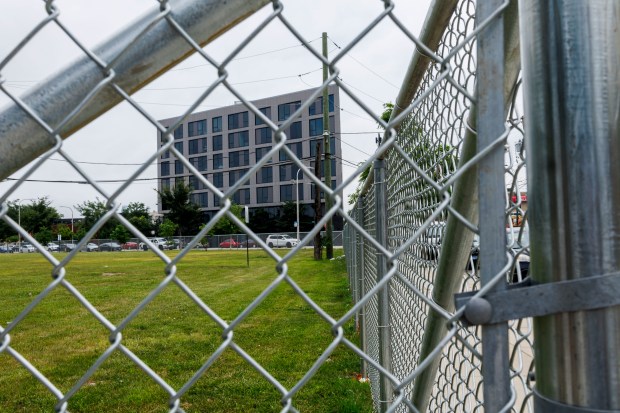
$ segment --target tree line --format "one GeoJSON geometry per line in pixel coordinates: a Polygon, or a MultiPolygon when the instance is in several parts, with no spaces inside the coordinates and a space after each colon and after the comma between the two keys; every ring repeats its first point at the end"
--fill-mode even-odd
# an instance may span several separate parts
{"type": "MultiPolygon", "coordinates": [[[[206,225],[207,219],[198,205],[191,202],[191,187],[179,182],[172,188],[165,188],[157,194],[163,209],[168,211],[164,216],[153,219],[152,211],[142,202],[132,202],[121,208],[120,215],[146,236],[155,235],[168,238],[175,236],[191,236],[196,234],[206,225]]],[[[73,228],[61,220],[61,214],[52,206],[48,197],[40,197],[27,204],[9,200],[7,216],[17,222],[41,244],[46,244],[57,239],[59,234],[63,240],[81,239],[109,210],[105,202],[99,199],[84,202],[73,207],[82,217],[74,221],[73,228]]],[[[297,206],[295,202],[288,201],[283,203],[277,216],[273,216],[266,209],[256,208],[252,212],[248,226],[256,233],[267,232],[293,232],[297,206]]],[[[99,228],[93,238],[115,240],[122,244],[134,236],[117,218],[111,217],[99,228]]],[[[239,233],[240,229],[225,215],[209,230],[209,235],[221,235],[239,233]]],[[[4,220],[0,220],[0,241],[13,242],[18,240],[17,231],[4,220]]],[[[300,231],[310,231],[313,226],[313,218],[303,214],[300,217],[300,231]]],[[[233,204],[230,211],[243,222],[244,209],[241,205],[233,204]]]]}

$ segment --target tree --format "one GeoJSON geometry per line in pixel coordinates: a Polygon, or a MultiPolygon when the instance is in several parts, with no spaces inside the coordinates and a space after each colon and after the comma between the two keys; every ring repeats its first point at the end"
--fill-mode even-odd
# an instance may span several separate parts
{"type": "Polygon", "coordinates": [[[74,236],[73,232],[71,231],[71,227],[70,227],[66,224],[60,224],[56,225],[56,234],[62,236],[60,237],[64,240],[72,239],[74,236]]]}
{"type": "Polygon", "coordinates": [[[152,233],[150,232],[156,228],[151,218],[151,212],[147,206],[143,203],[139,202],[133,202],[124,207],[121,213],[134,227],[144,234],[149,235],[152,233]]]}
{"type": "Polygon", "coordinates": [[[122,244],[126,242],[127,242],[130,237],[130,233],[129,232],[125,227],[121,225],[117,225],[114,229],[110,234],[110,238],[117,241],[122,244]]]}
{"type": "MultiPolygon", "coordinates": [[[[354,206],[358,199],[365,182],[369,175],[371,168],[370,164],[368,167],[363,170],[360,174],[358,178],[358,184],[354,192],[348,196],[348,204],[354,206]]],[[[362,165],[363,163],[358,164],[362,165]]]]}
{"type": "Polygon", "coordinates": [[[285,201],[282,205],[281,212],[280,216],[276,220],[276,231],[285,232],[295,231],[294,223],[297,218],[297,206],[296,202],[292,201],[285,201]]]}
{"type": "MultiPolygon", "coordinates": [[[[233,234],[238,232],[239,230],[236,224],[233,223],[228,216],[224,215],[214,226],[209,232],[209,235],[220,235],[233,234]]],[[[238,204],[232,203],[230,210],[233,214],[241,220],[243,220],[244,208],[238,204]]]]}
{"type": "MultiPolygon", "coordinates": [[[[75,208],[84,216],[82,225],[78,233],[82,232],[84,234],[98,222],[100,218],[108,212],[108,208],[106,207],[105,203],[97,198],[96,201],[86,201],[82,204],[76,205],[75,208]]],[[[110,238],[110,235],[118,223],[116,219],[109,219],[99,230],[96,235],[97,238],[110,238]]]]}
{"type": "MultiPolygon", "coordinates": [[[[391,117],[393,111],[394,105],[393,103],[389,102],[388,103],[384,103],[383,106],[384,110],[381,115],[381,119],[385,122],[388,123],[391,117]]],[[[383,128],[381,125],[377,125],[382,129],[383,128]]]]}
{"type": "Polygon", "coordinates": [[[135,217],[142,217],[150,219],[151,215],[151,211],[149,209],[144,203],[140,202],[130,202],[127,206],[123,207],[121,214],[122,215],[129,220],[130,218],[135,217]]]}
{"type": "Polygon", "coordinates": [[[249,225],[250,229],[256,233],[262,233],[273,232],[273,218],[269,212],[264,208],[258,208],[253,209],[251,216],[249,225]]]}
{"type": "Polygon", "coordinates": [[[178,226],[175,223],[168,219],[164,219],[164,220],[161,225],[160,223],[159,230],[159,235],[168,239],[174,236],[178,226]]]}
{"type": "MultiPolygon", "coordinates": [[[[8,202],[8,210],[7,215],[16,222],[21,222],[21,227],[31,234],[35,234],[45,230],[51,231],[52,226],[60,219],[60,215],[55,208],[50,206],[51,202],[47,197],[42,197],[32,201],[30,204],[20,204],[19,201],[13,202],[8,202]]],[[[7,239],[16,234],[16,230],[0,219],[0,239],[7,239]]]]}
{"type": "Polygon", "coordinates": [[[191,188],[182,182],[177,182],[173,188],[165,188],[161,191],[157,191],[164,210],[169,210],[165,217],[178,225],[180,235],[188,235],[197,233],[202,220],[202,214],[199,206],[190,201],[191,188]]]}
{"type": "Polygon", "coordinates": [[[43,228],[38,232],[34,234],[34,237],[41,245],[45,245],[53,240],[53,235],[51,229],[47,228],[43,228]]]}

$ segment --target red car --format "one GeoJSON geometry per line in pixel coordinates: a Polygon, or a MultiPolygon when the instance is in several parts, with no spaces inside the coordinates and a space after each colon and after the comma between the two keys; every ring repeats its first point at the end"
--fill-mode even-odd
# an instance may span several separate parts
{"type": "Polygon", "coordinates": [[[122,249],[125,250],[138,250],[139,246],[138,243],[129,241],[123,244],[122,245],[122,249]]]}
{"type": "Polygon", "coordinates": [[[227,239],[222,242],[219,245],[220,248],[238,248],[241,244],[236,241],[233,239],[227,239]]]}

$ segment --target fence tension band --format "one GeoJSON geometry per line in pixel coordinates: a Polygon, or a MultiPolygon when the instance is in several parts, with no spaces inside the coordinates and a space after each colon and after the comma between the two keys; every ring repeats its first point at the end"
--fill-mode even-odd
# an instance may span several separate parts
{"type": "Polygon", "coordinates": [[[544,316],[554,314],[604,308],[620,305],[620,271],[609,274],[551,283],[535,284],[529,279],[517,284],[511,285],[505,291],[490,293],[483,297],[473,297],[478,291],[455,294],[455,303],[457,310],[465,306],[465,311],[461,319],[464,324],[471,325],[493,324],[523,318],[544,316]]]}
{"type": "Polygon", "coordinates": [[[557,401],[549,399],[540,394],[535,388],[533,392],[534,396],[534,411],[538,412],[553,413],[617,413],[617,410],[602,410],[563,404],[557,401]]]}

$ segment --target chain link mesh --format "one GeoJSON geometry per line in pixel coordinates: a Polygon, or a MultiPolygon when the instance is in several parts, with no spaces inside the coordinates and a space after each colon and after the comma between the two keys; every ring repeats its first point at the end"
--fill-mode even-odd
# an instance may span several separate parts
{"type": "MultiPolygon", "coordinates": [[[[421,352],[429,314],[438,309],[431,304],[435,279],[443,244],[456,241],[443,238],[454,184],[463,172],[458,167],[465,133],[472,128],[467,119],[472,105],[476,70],[474,24],[475,1],[463,0],[458,2],[435,56],[439,57],[425,74],[409,114],[400,127],[381,147],[391,149],[387,156],[387,211],[376,211],[374,190],[365,191],[360,205],[347,212],[339,193],[384,152],[378,152],[334,190],[323,184],[287,146],[286,131],[296,116],[278,125],[268,119],[227,80],[227,65],[264,28],[278,20],[321,63],[323,59],[287,20],[281,2],[273,1],[273,12],[220,62],[209,56],[174,17],[174,3],[156,1],[157,15],[109,62],[88,48],[62,22],[62,15],[55,1],[44,2],[46,15],[11,53],[0,57],[0,90],[45,133],[51,148],[27,168],[21,179],[1,196],[0,218],[21,234],[50,263],[52,281],[7,324],[0,326],[0,350],[23,366],[57,398],[56,412],[68,412],[72,397],[114,353],[122,353],[168,394],[170,412],[184,412],[179,401],[226,349],[234,351],[281,393],[283,411],[294,411],[293,398],[327,359],[336,346],[343,345],[362,354],[377,411],[383,408],[379,399],[381,377],[389,373],[395,392],[390,407],[393,411],[483,411],[479,329],[450,324],[438,348],[438,371],[427,406],[416,405],[411,400],[420,365],[427,361],[421,352]],[[234,185],[223,193],[175,148],[172,132],[217,87],[225,87],[273,130],[276,143],[271,152],[254,164],[234,185]],[[150,164],[168,150],[210,191],[219,197],[221,209],[176,257],[170,258],[151,243],[149,239],[120,214],[118,198],[139,177],[150,164]],[[282,151],[334,201],[334,206],[299,246],[281,258],[230,211],[232,195],[277,152],[282,151]],[[169,130],[159,124],[117,80],[116,63],[136,42],[163,21],[220,75],[169,130]],[[8,200],[51,155],[59,155],[104,198],[108,211],[88,232],[75,250],[59,261],[8,215],[8,200]],[[306,375],[291,388],[286,388],[232,339],[235,328],[281,283],[290,283],[301,298],[329,323],[335,337],[306,375]],[[277,263],[278,274],[271,284],[231,322],[225,321],[183,282],[178,266],[186,255],[223,216],[227,216],[277,263]],[[114,192],[105,191],[63,148],[64,128],[105,91],[114,90],[116,100],[125,101],[162,133],[166,142],[114,192]],[[68,280],[68,268],[80,250],[108,220],[115,218],[158,256],[166,275],[159,285],[117,324],[109,320],[68,280]],[[223,340],[199,370],[179,390],[174,388],[148,364],[123,344],[123,332],[151,301],[174,284],[221,329],[223,340]],[[65,393],[39,370],[36,365],[11,347],[11,333],[47,296],[57,289],[65,289],[109,332],[109,346],[90,367],[65,393]],[[49,24],[57,24],[100,72],[100,78],[58,122],[48,122],[32,97],[22,100],[3,85],[2,69],[49,24]],[[344,244],[355,308],[337,321],[325,315],[288,274],[288,262],[321,228],[326,218],[338,213],[347,219],[344,244]],[[397,270],[389,281],[391,324],[390,328],[391,372],[384,371],[378,364],[380,350],[378,290],[381,273],[377,274],[377,256],[384,253],[397,270]],[[388,254],[375,243],[377,213],[388,217],[388,254]],[[343,325],[355,315],[364,340],[359,347],[343,337],[343,325]]],[[[531,411],[529,373],[533,370],[531,321],[522,320],[511,323],[511,375],[516,399],[512,411],[531,411]]],[[[338,62],[379,23],[392,20],[414,43],[420,41],[408,32],[392,12],[395,5],[387,0],[375,19],[329,62],[333,72],[322,86],[335,83],[378,123],[382,121],[339,77],[338,62]]],[[[526,215],[523,206],[525,152],[523,147],[508,150],[506,217],[510,225],[519,225],[526,215]]],[[[477,263],[472,259],[460,276],[460,291],[471,291],[479,286],[477,263]]],[[[513,238],[507,247],[518,279],[522,278],[517,258],[527,255],[527,245],[516,248],[513,238]]],[[[523,135],[515,104],[507,122],[511,139],[523,135]]],[[[321,92],[301,105],[297,113],[306,109],[321,92]]]]}

